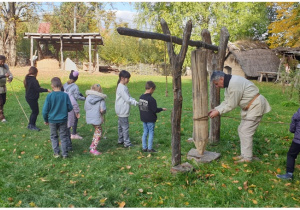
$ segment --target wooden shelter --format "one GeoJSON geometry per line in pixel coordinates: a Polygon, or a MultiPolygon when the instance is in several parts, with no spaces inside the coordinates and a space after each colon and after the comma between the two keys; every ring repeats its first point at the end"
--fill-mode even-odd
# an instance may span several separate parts
{"type": "Polygon", "coordinates": [[[270,50],[266,44],[258,41],[252,41],[244,40],[233,43],[229,43],[227,47],[228,47],[228,51],[225,59],[224,68],[224,72],[229,74],[242,76],[246,78],[257,78],[260,76],[260,72],[277,72],[279,66],[280,60],[272,50],[270,50]]]}
{"type": "Polygon", "coordinates": [[[98,45],[103,45],[103,41],[102,36],[98,33],[25,33],[24,36],[25,39],[30,39],[31,41],[30,55],[31,65],[33,65],[33,60],[34,55],[33,50],[33,41],[36,40],[37,46],[38,56],[39,60],[43,59],[49,51],[49,45],[53,46],[55,50],[55,56],[57,60],[60,60],[60,64],[61,69],[63,69],[64,65],[63,51],[74,51],[79,52],[84,50],[83,46],[89,46],[89,56],[88,60],[89,64],[89,69],[90,73],[92,71],[92,67],[98,69],[99,63],[98,61],[97,48],[98,45]],[[94,52],[92,56],[92,45],[94,52]],[[93,56],[93,62],[91,61],[93,56]],[[60,59],[59,58],[59,52],[60,54],[60,59]]]}
{"type": "Polygon", "coordinates": [[[277,54],[279,54],[285,57],[291,57],[298,60],[299,62],[300,60],[300,47],[293,48],[283,47],[279,47],[272,50],[277,54]]]}

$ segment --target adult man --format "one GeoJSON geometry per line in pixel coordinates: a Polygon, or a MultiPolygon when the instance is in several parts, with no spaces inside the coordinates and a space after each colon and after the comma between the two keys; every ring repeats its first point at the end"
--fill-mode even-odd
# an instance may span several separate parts
{"type": "Polygon", "coordinates": [[[221,88],[225,88],[225,93],[224,91],[225,98],[223,102],[218,106],[211,110],[208,114],[211,119],[217,116],[228,112],[239,106],[241,107],[241,122],[238,128],[239,138],[240,136],[241,152],[241,156],[234,158],[240,160],[237,162],[250,162],[253,158],[253,136],[264,114],[269,112],[271,108],[267,100],[263,96],[259,94],[259,89],[250,81],[242,77],[234,75],[228,75],[221,71],[214,71],[211,77],[211,82],[213,82],[215,86],[221,88]]]}
{"type": "Polygon", "coordinates": [[[7,90],[6,85],[6,81],[11,82],[13,78],[12,74],[11,73],[7,64],[5,64],[6,57],[2,55],[0,55],[0,121],[2,122],[6,122],[6,120],[4,114],[4,107],[6,100],[6,92],[7,90]]]}

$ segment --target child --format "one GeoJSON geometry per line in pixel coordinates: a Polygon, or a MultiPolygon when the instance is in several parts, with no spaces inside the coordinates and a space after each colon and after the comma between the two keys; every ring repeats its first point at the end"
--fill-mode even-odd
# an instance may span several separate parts
{"type": "MultiPolygon", "coordinates": [[[[79,72],[77,71],[71,70],[69,77],[69,80],[65,83],[63,87],[64,91],[68,93],[73,96],[76,100],[85,100],[85,97],[79,92],[79,88],[78,87],[75,83],[77,81],[79,74],[79,72]]],[[[75,118],[74,127],[73,125],[72,130],[71,139],[82,139],[82,137],[81,136],[77,134],[77,130],[78,118],[75,118]]]]}
{"type": "Polygon", "coordinates": [[[128,84],[131,75],[128,71],[122,70],[119,74],[119,79],[117,83],[116,97],[115,106],[115,111],[118,117],[118,133],[119,137],[118,140],[118,144],[124,144],[124,147],[131,147],[134,145],[130,143],[129,133],[129,124],[128,119],[130,112],[130,105],[134,105],[134,106],[138,105],[138,103],[135,99],[130,96],[129,91],[126,85],[128,84]]]}
{"type": "Polygon", "coordinates": [[[50,136],[54,153],[54,157],[56,158],[60,157],[60,153],[58,137],[58,131],[61,141],[61,146],[63,159],[68,157],[67,145],[69,136],[68,135],[68,129],[67,124],[68,118],[68,114],[73,108],[69,96],[65,92],[61,91],[62,85],[61,81],[58,77],[54,77],[51,81],[51,86],[54,91],[47,95],[43,108],[42,112],[45,123],[45,125],[49,125],[50,129],[50,136]]]}
{"type": "Polygon", "coordinates": [[[155,90],[156,86],[153,81],[147,81],[145,87],[146,90],[144,94],[140,96],[139,102],[140,116],[141,120],[143,123],[143,127],[144,129],[142,139],[142,151],[145,152],[158,152],[152,148],[153,142],[155,123],[157,119],[157,117],[156,113],[157,113],[168,110],[165,108],[157,108],[157,104],[155,99],[152,96],[155,90]],[[147,137],[149,134],[148,141],[148,147],[147,144],[147,137]]]}
{"type": "Polygon", "coordinates": [[[97,151],[97,146],[100,141],[102,134],[102,129],[101,124],[104,122],[103,117],[106,111],[106,106],[105,101],[106,95],[102,93],[102,89],[100,85],[101,84],[94,84],[91,88],[91,90],[86,90],[86,95],[87,95],[84,108],[86,112],[86,120],[87,124],[89,124],[93,125],[95,129],[93,138],[92,142],[90,146],[90,153],[94,155],[98,155],[102,154],[101,152],[97,151]]]}
{"type": "Polygon", "coordinates": [[[26,92],[25,98],[30,107],[32,111],[30,117],[29,123],[27,127],[30,130],[40,131],[40,130],[37,126],[36,128],[36,123],[37,117],[39,113],[39,108],[38,101],[40,92],[51,92],[51,90],[47,89],[41,88],[37,79],[36,78],[38,73],[38,69],[36,67],[32,66],[31,66],[28,73],[25,77],[24,81],[23,81],[26,92]]]}
{"type": "Polygon", "coordinates": [[[68,137],[67,150],[69,151],[73,151],[72,146],[71,138],[71,134],[70,129],[74,126],[76,118],[79,119],[80,117],[80,111],[79,106],[76,100],[73,96],[68,93],[67,93],[70,99],[71,103],[73,107],[73,111],[72,109],[69,113],[68,111],[68,120],[67,124],[68,130],[68,137]]]}
{"type": "Polygon", "coordinates": [[[300,151],[300,107],[297,112],[293,115],[291,124],[290,125],[290,132],[295,134],[291,145],[287,154],[286,174],[281,175],[277,175],[278,178],[283,179],[293,179],[293,174],[295,165],[295,161],[300,151]]]}

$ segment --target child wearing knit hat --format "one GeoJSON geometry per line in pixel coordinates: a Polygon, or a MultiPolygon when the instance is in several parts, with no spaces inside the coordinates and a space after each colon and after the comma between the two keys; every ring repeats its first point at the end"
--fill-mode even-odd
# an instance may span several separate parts
{"type": "MultiPolygon", "coordinates": [[[[77,71],[71,70],[69,77],[69,79],[63,86],[64,91],[68,93],[70,95],[74,97],[76,101],[79,100],[85,100],[85,98],[80,92],[78,87],[75,83],[77,80],[79,76],[79,72],[77,71]]],[[[82,137],[77,133],[77,129],[78,119],[80,115],[76,115],[75,118],[74,126],[72,128],[72,134],[70,130],[71,135],[71,139],[82,139],[82,137]]]]}

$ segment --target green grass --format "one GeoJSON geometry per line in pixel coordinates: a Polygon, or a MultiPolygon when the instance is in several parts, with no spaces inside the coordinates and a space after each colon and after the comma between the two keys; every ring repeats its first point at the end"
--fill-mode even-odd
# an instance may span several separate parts
{"type": "MultiPolygon", "coordinates": [[[[182,84],[183,94],[183,101],[181,139],[182,162],[190,162],[194,168],[193,172],[174,175],[170,174],[172,153],[171,148],[171,125],[170,120],[173,101],[171,78],[168,85],[169,97],[165,97],[165,77],[139,76],[133,75],[128,86],[132,97],[137,99],[144,91],[144,85],[147,80],[153,80],[157,86],[154,96],[157,101],[159,107],[166,107],[168,111],[159,113],[155,131],[154,146],[159,152],[154,154],[146,154],[141,152],[141,138],[143,130],[137,107],[132,107],[130,119],[130,138],[135,147],[127,149],[117,145],[117,117],[114,110],[114,105],[117,76],[108,75],[102,76],[82,74],[77,82],[82,94],[93,84],[100,82],[104,91],[108,96],[106,122],[103,127],[106,132],[106,139],[102,139],[98,147],[103,154],[99,156],[91,156],[88,149],[93,135],[93,127],[85,123],[84,102],[79,101],[82,116],[79,120],[78,131],[85,140],[73,140],[73,147],[74,151],[69,159],[53,159],[49,129],[43,122],[41,113],[38,117],[37,124],[42,130],[38,132],[33,132],[26,129],[27,123],[9,84],[5,112],[8,123],[0,123],[0,167],[1,171],[0,182],[0,207],[117,207],[125,205],[125,207],[300,207],[300,182],[299,162],[294,174],[296,178],[291,182],[278,180],[275,175],[280,171],[285,173],[286,154],[291,143],[293,136],[288,130],[289,124],[277,124],[265,122],[279,122],[290,123],[291,116],[299,108],[295,106],[284,106],[282,102],[288,100],[288,96],[282,95],[281,86],[271,83],[255,83],[260,89],[260,93],[266,97],[270,103],[272,111],[265,115],[254,137],[254,154],[262,161],[244,164],[235,164],[232,158],[240,153],[237,129],[239,120],[222,117],[220,144],[214,146],[208,145],[207,150],[221,153],[220,159],[207,164],[201,164],[187,160],[186,155],[191,148],[196,148],[193,144],[186,141],[192,134],[192,83],[190,78],[183,78],[182,84]]],[[[24,98],[24,89],[20,81],[14,79],[13,86],[16,93],[27,114],[30,115],[30,109],[24,98]]],[[[43,88],[50,88],[50,78],[46,80],[38,80],[43,88]]],[[[239,118],[239,108],[225,115],[239,118]]],[[[41,112],[46,93],[42,93],[39,102],[41,112]]],[[[223,100],[223,90],[221,94],[223,100]]]]}

